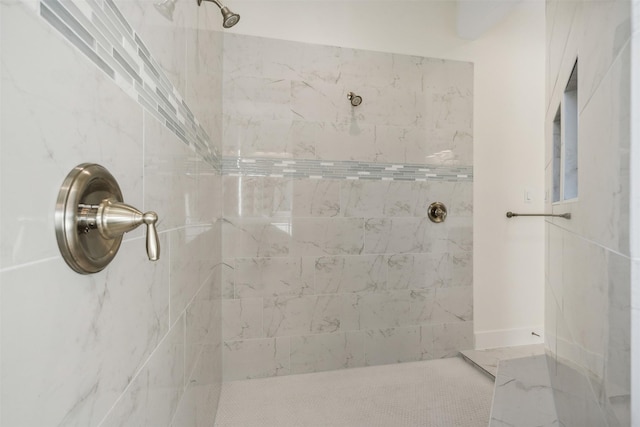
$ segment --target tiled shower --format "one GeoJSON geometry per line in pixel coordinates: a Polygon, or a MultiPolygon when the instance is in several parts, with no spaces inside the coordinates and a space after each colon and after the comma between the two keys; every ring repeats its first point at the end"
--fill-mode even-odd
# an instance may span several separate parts
{"type": "Polygon", "coordinates": [[[215,416],[221,383],[221,232],[222,200],[220,167],[222,108],[222,33],[209,30],[218,26],[218,15],[179,3],[173,24],[154,12],[153,3],[42,0],[1,2],[2,73],[1,220],[1,420],[2,426],[191,425],[205,424],[215,416]],[[84,162],[100,163],[118,180],[125,202],[145,211],[154,210],[159,213],[160,260],[149,262],[141,229],[127,234],[115,259],[104,271],[89,275],[76,274],[65,264],[55,241],[54,212],[58,191],[69,170],[84,162]]]}
{"type": "Polygon", "coordinates": [[[473,64],[235,35],[224,35],[224,149],[223,300],[224,378],[229,380],[291,374],[447,357],[473,346],[472,279],[472,104],[473,64]],[[435,224],[426,217],[429,204],[439,201],[448,206],[446,222],[435,224]],[[346,97],[352,91],[363,98],[362,104],[354,108],[346,97]]]}
{"type": "MultiPolygon", "coordinates": [[[[633,17],[634,4],[627,2],[566,3],[548,2],[548,53],[546,187],[557,192],[557,197],[548,199],[547,212],[573,214],[570,222],[556,217],[546,221],[546,346],[552,361],[549,370],[559,420],[566,425],[603,425],[616,426],[637,425],[638,421],[631,418],[639,400],[633,387],[634,376],[633,335],[637,329],[632,320],[636,289],[638,233],[634,229],[638,216],[635,189],[639,180],[632,178],[638,167],[631,153],[637,150],[637,136],[633,138],[633,113],[638,107],[632,87],[637,79],[637,69],[632,66],[638,35],[632,28],[639,23],[633,17]],[[571,91],[572,72],[577,68],[577,104],[574,109],[577,129],[577,181],[569,179],[559,180],[553,177],[554,139],[558,142],[561,132],[554,138],[552,128],[557,111],[568,117],[572,100],[566,94],[571,91]],[[576,188],[567,189],[569,182],[576,188]],[[553,33],[550,28],[562,29],[553,33]]],[[[563,164],[563,172],[571,171],[576,163],[565,133],[563,141],[564,149],[555,162],[563,164]]],[[[570,128],[569,122],[563,118],[560,131],[570,128]]]]}
{"type": "Polygon", "coordinates": [[[3,424],[148,425],[204,425],[214,416],[222,379],[253,378],[447,357],[473,345],[472,272],[472,144],[473,66],[468,63],[289,42],[219,33],[216,12],[178,2],[171,23],[155,11],[150,2],[44,0],[2,3],[2,104],[2,146],[2,420],[3,424]],[[71,169],[84,161],[102,164],[118,179],[126,203],[158,212],[161,254],[158,263],[146,261],[142,230],[129,233],[113,263],[100,273],[82,276],[70,270],[59,255],[53,232],[53,209],[60,184],[71,169]],[[432,202],[443,202],[449,210],[445,223],[432,223],[425,213],[432,202]],[[365,100],[354,108],[345,95],[352,90],[365,100]],[[22,177],[24,192],[8,187],[22,177]]]}
{"type": "MultiPolygon", "coordinates": [[[[2,197],[0,253],[1,400],[0,425],[208,425],[215,416],[222,381],[305,373],[448,357],[474,345],[473,281],[474,69],[472,63],[301,43],[220,32],[219,10],[179,0],[171,22],[159,14],[149,0],[7,0],[0,3],[1,74],[0,187],[2,197]],[[103,271],[93,275],[77,275],[64,263],[55,242],[54,209],[59,188],[68,172],[83,161],[104,164],[118,180],[127,203],[160,214],[160,261],[147,261],[142,229],[127,234],[117,258],[103,271]],[[445,223],[432,223],[425,215],[431,202],[443,202],[449,211],[445,223]],[[351,91],[363,98],[354,108],[346,97],[351,91]]],[[[637,168],[625,168],[638,152],[629,133],[638,108],[628,86],[637,56],[637,16],[628,17],[635,6],[624,2],[547,2],[549,85],[566,78],[579,52],[582,88],[590,94],[580,102],[584,139],[578,157],[591,153],[579,173],[580,200],[546,208],[558,214],[568,208],[575,218],[547,221],[546,344],[551,361],[571,363],[581,374],[567,379],[560,363],[552,365],[552,382],[578,386],[562,396],[581,397],[556,408],[565,420],[592,416],[613,425],[628,422],[630,391],[639,384],[629,378],[638,305],[633,286],[639,264],[633,218],[638,198],[630,184],[637,168]],[[604,198],[608,215],[594,216],[604,198]]],[[[558,92],[550,86],[547,101],[554,114],[558,92]]]]}

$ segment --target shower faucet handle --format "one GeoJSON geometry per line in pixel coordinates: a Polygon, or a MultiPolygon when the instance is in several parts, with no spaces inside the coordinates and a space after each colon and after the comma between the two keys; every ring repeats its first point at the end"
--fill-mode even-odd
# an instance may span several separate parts
{"type": "Polygon", "coordinates": [[[78,204],[77,224],[79,232],[86,234],[96,229],[103,238],[107,240],[112,240],[117,238],[121,238],[124,233],[134,230],[143,223],[147,225],[146,243],[146,247],[149,260],[154,261],[158,261],[160,251],[158,233],[155,225],[158,220],[158,216],[155,212],[151,211],[144,213],[130,205],[111,199],[105,199],[98,205],[94,205],[78,204]]]}
{"type": "Polygon", "coordinates": [[[150,211],[143,214],[143,222],[147,225],[146,242],[146,248],[149,260],[154,261],[158,261],[160,254],[160,248],[159,239],[156,227],[156,224],[158,220],[158,216],[154,211],[150,211]]]}
{"type": "Polygon", "coordinates": [[[91,274],[102,270],[112,261],[119,249],[125,233],[133,230],[143,224],[147,225],[146,242],[146,249],[149,260],[156,261],[160,258],[160,247],[157,229],[158,215],[151,211],[144,213],[132,206],[124,203],[121,191],[114,177],[103,167],[96,164],[84,163],[79,165],[68,174],[59,191],[55,215],[56,234],[58,245],[64,260],[72,269],[81,274],[91,274]]]}
{"type": "Polygon", "coordinates": [[[110,199],[105,199],[97,206],[95,221],[99,233],[106,239],[113,239],[121,236],[125,233],[133,230],[143,223],[147,225],[146,242],[146,247],[149,260],[154,261],[158,261],[160,251],[158,234],[155,225],[158,220],[158,216],[155,212],[151,211],[143,213],[134,207],[130,205],[110,199]]]}
{"type": "Polygon", "coordinates": [[[428,208],[428,216],[431,221],[435,223],[439,223],[444,222],[447,216],[447,209],[445,205],[441,202],[433,202],[428,208]]]}

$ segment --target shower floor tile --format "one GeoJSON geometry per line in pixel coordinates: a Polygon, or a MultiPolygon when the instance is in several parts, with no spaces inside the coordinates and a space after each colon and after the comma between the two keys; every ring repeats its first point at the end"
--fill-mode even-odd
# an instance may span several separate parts
{"type": "Polygon", "coordinates": [[[488,425],[494,384],[488,377],[460,358],[435,360],[269,378],[227,382],[223,384],[215,425],[219,427],[300,427],[305,426],[366,427],[380,426],[389,427],[420,426],[449,427],[484,427],[488,425]]]}

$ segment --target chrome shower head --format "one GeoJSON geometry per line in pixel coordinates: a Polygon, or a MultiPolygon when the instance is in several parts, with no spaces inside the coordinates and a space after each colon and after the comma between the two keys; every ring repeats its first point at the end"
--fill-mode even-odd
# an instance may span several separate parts
{"type": "Polygon", "coordinates": [[[197,0],[199,7],[203,1],[209,1],[214,3],[220,8],[223,18],[223,28],[230,28],[238,23],[240,19],[240,15],[232,12],[225,6],[216,0],[197,0]]]}
{"type": "Polygon", "coordinates": [[[232,12],[225,6],[221,7],[221,12],[223,16],[223,27],[226,28],[230,28],[232,27],[239,22],[240,18],[240,15],[232,12]]]}
{"type": "Polygon", "coordinates": [[[155,3],[154,6],[159,13],[171,22],[173,19],[173,13],[175,9],[175,4],[177,0],[165,0],[160,3],[155,3]]]}
{"type": "Polygon", "coordinates": [[[355,94],[356,93],[350,92],[347,95],[348,100],[350,100],[351,104],[351,105],[355,107],[360,105],[362,102],[362,97],[355,94]]]}

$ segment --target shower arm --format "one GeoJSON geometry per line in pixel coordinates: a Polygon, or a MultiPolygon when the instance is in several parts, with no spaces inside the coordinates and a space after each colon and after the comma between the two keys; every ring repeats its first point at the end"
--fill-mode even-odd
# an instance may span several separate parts
{"type": "Polygon", "coordinates": [[[215,0],[197,0],[198,4],[199,7],[203,1],[207,1],[215,3],[221,10],[223,7],[221,3],[219,1],[215,0]]]}

